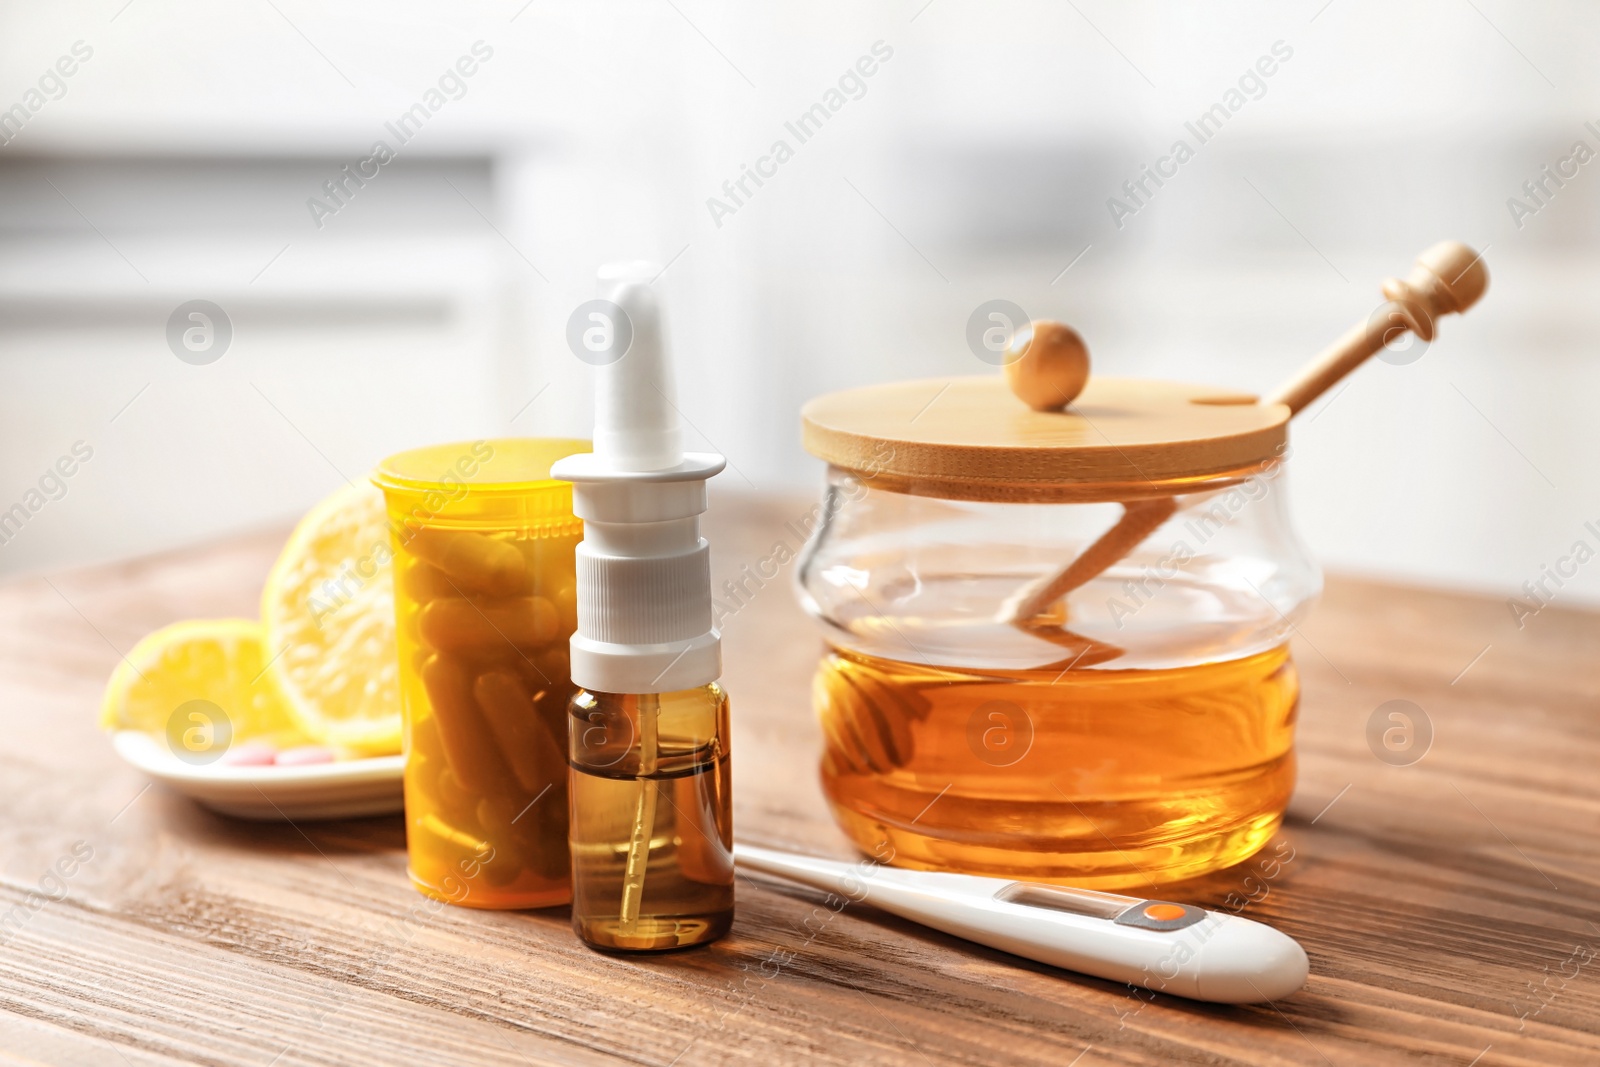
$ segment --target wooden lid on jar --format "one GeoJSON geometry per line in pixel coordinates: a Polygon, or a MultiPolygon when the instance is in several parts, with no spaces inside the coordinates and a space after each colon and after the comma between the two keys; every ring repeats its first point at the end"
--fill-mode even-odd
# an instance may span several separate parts
{"type": "Polygon", "coordinates": [[[1029,502],[1080,499],[1127,499],[1143,495],[1170,495],[1188,481],[1248,472],[1280,457],[1285,449],[1288,406],[1258,403],[1257,397],[1214,387],[1163,381],[1092,377],[1065,411],[1038,411],[1018,398],[1000,375],[893,382],[832,393],[813,399],[802,408],[803,443],[810,453],[883,489],[958,499],[1029,502]]]}

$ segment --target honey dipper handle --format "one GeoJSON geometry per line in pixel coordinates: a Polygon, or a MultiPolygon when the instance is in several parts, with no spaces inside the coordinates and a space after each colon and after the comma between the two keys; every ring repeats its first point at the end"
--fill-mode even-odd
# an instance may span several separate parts
{"type": "Polygon", "coordinates": [[[1366,320],[1350,329],[1264,402],[1288,405],[1291,415],[1300,411],[1351,371],[1384,347],[1396,329],[1409,330],[1426,342],[1435,337],[1437,319],[1444,314],[1462,312],[1475,303],[1486,289],[1489,274],[1480,256],[1467,246],[1456,242],[1440,242],[1420,255],[1407,279],[1390,278],[1381,288],[1388,301],[1366,320]]]}
{"type": "Polygon", "coordinates": [[[1008,604],[1006,609],[1012,619],[1027,621],[1040,616],[1067,594],[1100,574],[1120,560],[1170,518],[1178,509],[1172,496],[1125,503],[1123,516],[1065,568],[1042,583],[1024,589],[1014,607],[1008,604]]]}
{"type": "MultiPolygon", "coordinates": [[[[1292,415],[1300,411],[1356,367],[1384,347],[1395,329],[1411,330],[1424,341],[1432,341],[1440,315],[1467,310],[1485,293],[1489,275],[1480,255],[1462,243],[1446,241],[1434,245],[1420,255],[1407,279],[1387,279],[1381,288],[1387,300],[1366,322],[1355,325],[1263,403],[1287,405],[1292,415]]],[[[1065,568],[1018,591],[1001,606],[1000,617],[1013,625],[1038,628],[1036,622],[1053,605],[1127,556],[1178,510],[1175,499],[1125,502],[1123,517],[1065,568]]]]}

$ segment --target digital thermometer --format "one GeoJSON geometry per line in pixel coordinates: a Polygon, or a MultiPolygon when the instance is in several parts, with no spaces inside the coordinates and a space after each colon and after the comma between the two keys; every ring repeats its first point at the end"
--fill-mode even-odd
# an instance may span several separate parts
{"type": "Polygon", "coordinates": [[[956,936],[1034,960],[1092,976],[1196,1000],[1220,1003],[1260,1003],[1284,997],[1302,988],[1308,975],[1308,958],[1298,942],[1265,924],[1188,905],[1057,886],[949,873],[894,869],[868,860],[853,864],[740,845],[734,848],[738,865],[838,894],[956,936]]]}

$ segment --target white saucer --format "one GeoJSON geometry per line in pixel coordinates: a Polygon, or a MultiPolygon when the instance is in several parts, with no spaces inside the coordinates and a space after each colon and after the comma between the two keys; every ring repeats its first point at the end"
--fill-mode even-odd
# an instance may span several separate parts
{"type": "Polygon", "coordinates": [[[395,813],[403,810],[402,779],[404,756],[396,755],[295,766],[194,765],[179,759],[154,737],[140,731],[122,730],[111,735],[117,755],[146,774],[217,812],[245,819],[269,821],[319,820],[395,813]]]}

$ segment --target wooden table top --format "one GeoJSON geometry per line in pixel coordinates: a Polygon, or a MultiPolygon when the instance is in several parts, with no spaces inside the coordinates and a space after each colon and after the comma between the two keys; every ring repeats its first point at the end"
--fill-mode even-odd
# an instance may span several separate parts
{"type": "MultiPolygon", "coordinates": [[[[1600,616],[1546,608],[1519,630],[1503,601],[1336,579],[1295,644],[1304,679],[1298,788],[1281,838],[1295,858],[1266,880],[1249,864],[1163,894],[1219,906],[1233,893],[1252,900],[1246,913],[1298,938],[1312,960],[1309,986],[1272,1006],[1218,1008],[1157,995],[1147,1004],[1117,984],[1067,975],[852,905],[811,934],[802,925],[823,896],[741,878],[734,932],[714,947],[656,958],[608,958],[578,945],[564,910],[508,914],[426,907],[407,883],[400,817],[276,826],[231,822],[147,783],[116,759],[94,722],[102,686],[119,655],[150,629],[186,617],[255,614],[260,585],[284,537],[281,531],[143,560],[13,581],[0,589],[0,1048],[21,1061],[104,1065],[491,1064],[632,1062],[642,1064],[1178,1064],[1595,1064],[1600,1056],[1600,741],[1600,616]],[[1378,760],[1366,741],[1369,716],[1392,699],[1414,701],[1432,722],[1432,749],[1408,767],[1378,760]],[[52,865],[76,845],[93,851],[51,901],[35,895],[52,865]]],[[[850,856],[826,813],[815,773],[820,741],[807,696],[820,641],[796,605],[787,570],[726,624],[727,685],[734,702],[735,825],[742,840],[850,856]]],[[[720,495],[711,525],[717,581],[766,555],[811,500],[720,495]]]]}

